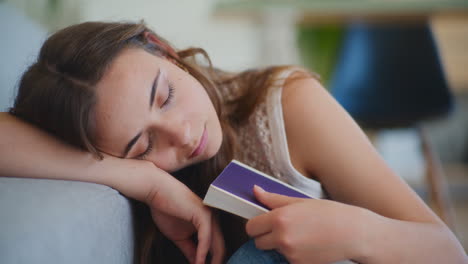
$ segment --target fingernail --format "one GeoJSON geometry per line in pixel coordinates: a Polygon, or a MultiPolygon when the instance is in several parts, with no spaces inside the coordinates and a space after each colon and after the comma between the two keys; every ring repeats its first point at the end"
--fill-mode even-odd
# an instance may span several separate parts
{"type": "Polygon", "coordinates": [[[254,185],[254,188],[258,189],[256,190],[262,193],[266,192],[265,191],[264,189],[257,185],[254,185]]]}

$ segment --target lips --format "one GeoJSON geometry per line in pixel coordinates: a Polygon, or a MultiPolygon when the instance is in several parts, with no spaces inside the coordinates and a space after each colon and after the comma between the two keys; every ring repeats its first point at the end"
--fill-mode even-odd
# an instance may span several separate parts
{"type": "Polygon", "coordinates": [[[199,156],[205,150],[207,143],[207,135],[206,126],[203,131],[202,135],[199,141],[198,145],[195,149],[190,156],[190,158],[193,158],[199,156]]]}

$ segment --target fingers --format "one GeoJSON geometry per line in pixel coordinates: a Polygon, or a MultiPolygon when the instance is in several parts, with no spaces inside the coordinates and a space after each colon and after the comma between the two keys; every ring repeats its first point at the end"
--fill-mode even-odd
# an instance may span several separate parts
{"type": "Polygon", "coordinates": [[[274,235],[275,234],[271,232],[255,238],[255,246],[259,249],[264,250],[268,250],[277,249],[276,241],[274,235]]]}
{"type": "Polygon", "coordinates": [[[210,209],[204,208],[201,214],[201,221],[197,218],[194,219],[193,222],[194,225],[198,231],[198,244],[196,254],[196,259],[195,264],[201,264],[205,263],[205,261],[209,248],[211,244],[211,214],[205,212],[210,209]]]}
{"type": "MultiPolygon", "coordinates": [[[[246,227],[246,231],[248,235],[254,237],[267,233],[271,232],[273,225],[274,218],[278,215],[279,212],[278,209],[258,216],[253,218],[248,221],[246,227]]],[[[254,192],[256,196],[262,203],[271,208],[274,209],[288,205],[294,203],[304,201],[304,199],[291,197],[264,191],[261,187],[254,185],[254,192]]]]}
{"type": "Polygon", "coordinates": [[[256,185],[254,187],[254,193],[256,198],[262,203],[271,209],[276,209],[274,208],[282,207],[289,204],[297,202],[304,200],[300,198],[298,198],[290,197],[274,193],[268,192],[264,190],[260,187],[256,185]]]}
{"type": "Polygon", "coordinates": [[[225,254],[225,246],[223,237],[218,222],[215,217],[216,216],[213,216],[212,223],[212,246],[211,244],[212,259],[211,264],[218,264],[223,263],[224,258],[225,254]]]}
{"type": "Polygon", "coordinates": [[[175,245],[179,248],[190,263],[194,263],[196,255],[196,250],[195,243],[190,239],[186,239],[188,240],[173,241],[175,245]]]}
{"type": "Polygon", "coordinates": [[[272,222],[271,224],[272,219],[271,212],[269,213],[262,214],[249,220],[246,225],[246,231],[249,236],[254,237],[271,232],[272,228],[272,222]]]}

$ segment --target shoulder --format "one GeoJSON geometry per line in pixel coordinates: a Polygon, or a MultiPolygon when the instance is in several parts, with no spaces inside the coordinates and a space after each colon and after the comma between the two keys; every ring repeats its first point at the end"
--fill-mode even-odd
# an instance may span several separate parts
{"type": "Polygon", "coordinates": [[[360,128],[348,114],[336,101],[322,85],[317,77],[304,70],[299,70],[291,74],[286,80],[283,88],[281,101],[286,132],[291,160],[295,167],[306,176],[317,178],[320,180],[327,175],[329,170],[341,155],[342,150],[354,147],[349,142],[361,142],[359,149],[364,145],[368,148],[365,136],[360,128]]]}
{"type": "Polygon", "coordinates": [[[305,160],[304,157],[312,155],[311,151],[308,150],[319,135],[316,128],[320,123],[321,115],[323,111],[320,106],[320,102],[324,100],[332,100],[328,98],[328,93],[322,85],[316,75],[301,68],[296,69],[284,81],[281,99],[289,152],[292,164],[301,173],[311,178],[316,178],[316,174],[310,170],[310,159],[305,160]]]}
{"type": "Polygon", "coordinates": [[[282,90],[281,103],[284,111],[296,111],[299,109],[303,109],[304,103],[308,104],[313,103],[320,100],[320,98],[327,97],[329,96],[328,92],[322,85],[319,78],[316,74],[307,71],[307,70],[300,68],[293,68],[294,71],[290,73],[288,77],[284,80],[284,84],[282,90]]]}
{"type": "Polygon", "coordinates": [[[324,89],[320,82],[318,75],[310,72],[302,68],[297,67],[292,69],[292,72],[287,77],[284,82],[282,93],[282,102],[283,106],[290,100],[295,100],[293,99],[300,96],[293,96],[299,93],[306,93],[311,92],[315,89],[324,89]]]}

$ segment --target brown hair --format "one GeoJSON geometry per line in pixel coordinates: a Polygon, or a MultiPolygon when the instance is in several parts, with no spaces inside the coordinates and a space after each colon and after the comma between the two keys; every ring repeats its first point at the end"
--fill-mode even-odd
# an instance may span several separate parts
{"type": "MultiPolygon", "coordinates": [[[[219,153],[209,160],[178,171],[174,175],[186,184],[196,193],[201,196],[206,192],[208,185],[233,157],[236,151],[235,138],[235,130],[244,124],[265,95],[278,73],[288,66],[249,70],[236,74],[226,72],[213,68],[206,52],[198,47],[177,51],[165,40],[146,27],[144,23],[119,23],[87,22],[62,29],[48,38],[41,48],[37,61],[30,66],[22,76],[14,106],[10,109],[10,113],[45,130],[72,145],[95,154],[98,157],[102,157],[94,145],[94,131],[93,108],[96,102],[95,86],[105,73],[107,68],[123,49],[131,47],[140,47],[155,55],[166,57],[180,67],[185,69],[200,82],[207,92],[216,109],[223,131],[223,142],[219,153]],[[233,89],[237,87],[241,90],[238,97],[228,100],[222,96],[220,89],[233,89]],[[199,53],[205,58],[208,65],[199,63],[196,57],[199,53]],[[148,41],[147,33],[158,41],[148,41]]],[[[136,202],[135,213],[140,222],[135,227],[138,234],[136,252],[140,263],[148,263],[158,260],[162,262],[175,262],[174,258],[183,259],[171,243],[157,232],[146,207],[136,202]]],[[[228,255],[245,240],[238,235],[243,232],[243,223],[237,218],[220,213],[222,228],[225,235],[228,255]]]]}

